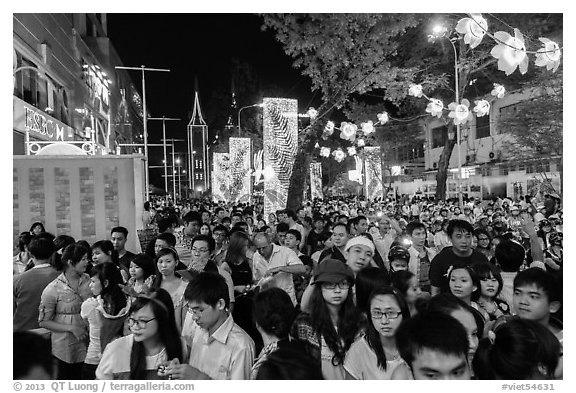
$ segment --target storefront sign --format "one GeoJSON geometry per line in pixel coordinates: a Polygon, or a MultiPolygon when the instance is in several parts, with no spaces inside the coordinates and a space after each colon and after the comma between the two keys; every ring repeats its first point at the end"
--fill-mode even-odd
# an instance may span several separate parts
{"type": "Polygon", "coordinates": [[[29,132],[32,139],[59,141],[74,140],[74,129],[50,116],[31,105],[13,96],[13,129],[22,132],[29,132]]]}

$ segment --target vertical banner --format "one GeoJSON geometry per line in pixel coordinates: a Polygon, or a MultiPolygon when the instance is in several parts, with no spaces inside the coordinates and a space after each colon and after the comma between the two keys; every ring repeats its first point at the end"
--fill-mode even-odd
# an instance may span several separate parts
{"type": "Polygon", "coordinates": [[[316,198],[323,199],[322,182],[322,170],[321,163],[317,162],[310,163],[310,174],[311,196],[312,201],[316,198]]]}
{"type": "Polygon", "coordinates": [[[231,201],[238,202],[244,202],[248,201],[252,193],[251,172],[251,138],[229,138],[230,174],[230,195],[231,201]]]}
{"type": "Polygon", "coordinates": [[[365,161],[365,172],[366,176],[365,191],[366,198],[367,198],[372,200],[379,197],[383,198],[382,169],[381,162],[380,147],[364,147],[365,161]]]}
{"type": "Polygon", "coordinates": [[[230,197],[229,185],[230,183],[230,164],[229,153],[213,153],[212,189],[212,197],[215,202],[220,201],[230,202],[230,197]]]}
{"type": "Polygon", "coordinates": [[[298,146],[298,133],[297,100],[293,99],[273,98],[264,98],[263,130],[264,158],[264,206],[265,218],[270,213],[286,207],[289,185],[298,146]]]}

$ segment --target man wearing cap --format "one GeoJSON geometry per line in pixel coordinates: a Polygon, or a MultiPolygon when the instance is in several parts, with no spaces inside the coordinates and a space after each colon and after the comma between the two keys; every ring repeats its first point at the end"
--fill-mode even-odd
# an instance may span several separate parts
{"type": "Polygon", "coordinates": [[[348,241],[345,248],[346,263],[352,270],[355,275],[361,270],[370,265],[373,261],[375,250],[374,243],[366,237],[362,236],[356,236],[348,241]]]}
{"type": "Polygon", "coordinates": [[[273,283],[271,286],[279,287],[288,293],[294,305],[296,305],[296,298],[294,284],[292,275],[303,275],[306,270],[302,262],[295,252],[284,246],[280,246],[273,243],[266,233],[258,232],[255,236],[253,241],[257,251],[253,257],[253,277],[255,284],[264,277],[269,276],[273,276],[273,283]]]}

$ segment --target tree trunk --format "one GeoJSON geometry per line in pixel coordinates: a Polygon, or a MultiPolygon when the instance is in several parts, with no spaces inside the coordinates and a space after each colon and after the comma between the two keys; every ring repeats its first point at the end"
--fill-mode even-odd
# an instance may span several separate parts
{"type": "Polygon", "coordinates": [[[306,189],[310,175],[310,165],[312,158],[311,154],[303,150],[305,149],[300,149],[296,156],[293,169],[288,192],[287,208],[295,211],[298,207],[302,206],[304,190],[306,189]]]}
{"type": "MultiPolygon", "coordinates": [[[[451,156],[453,151],[456,144],[456,134],[454,139],[449,139],[447,135],[447,137],[441,154],[438,163],[438,168],[436,176],[436,185],[437,185],[435,197],[437,201],[446,199],[447,184],[448,170],[451,156]]],[[[451,122],[448,126],[448,131],[455,127],[451,122]]]]}

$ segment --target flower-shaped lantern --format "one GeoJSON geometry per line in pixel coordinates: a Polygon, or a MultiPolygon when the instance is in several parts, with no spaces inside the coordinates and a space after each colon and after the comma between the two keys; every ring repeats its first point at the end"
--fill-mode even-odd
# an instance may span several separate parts
{"type": "Polygon", "coordinates": [[[504,86],[496,83],[493,84],[494,87],[491,93],[492,96],[496,96],[498,98],[502,98],[505,94],[506,90],[504,86]]]}
{"type": "Polygon", "coordinates": [[[345,159],[346,155],[342,149],[340,147],[332,152],[332,154],[337,162],[341,162],[345,159]]]}
{"type": "Polygon", "coordinates": [[[561,51],[557,43],[546,38],[538,38],[543,43],[543,47],[537,51],[535,65],[538,66],[543,67],[545,66],[547,70],[552,70],[552,72],[555,72],[559,66],[560,62],[561,55],[561,51]]]}
{"type": "Polygon", "coordinates": [[[378,121],[383,125],[387,123],[389,121],[389,117],[387,113],[388,112],[385,112],[377,114],[378,121]]]}
{"type": "Polygon", "coordinates": [[[480,44],[487,30],[488,26],[486,19],[480,14],[470,14],[471,18],[464,18],[460,20],[456,26],[456,31],[464,35],[464,42],[470,45],[470,48],[474,48],[480,44]]]}
{"type": "Polygon", "coordinates": [[[356,141],[358,147],[363,147],[365,146],[365,142],[364,139],[358,139],[357,142],[356,141]]]}
{"type": "Polygon", "coordinates": [[[430,115],[435,116],[439,118],[441,117],[444,106],[442,101],[438,99],[430,99],[428,104],[426,108],[426,112],[432,114],[430,115]]]}
{"type": "Polygon", "coordinates": [[[454,124],[456,125],[460,124],[464,124],[473,117],[469,109],[470,102],[464,98],[460,104],[454,103],[456,102],[450,103],[448,107],[451,111],[448,116],[454,119],[454,124]]]}
{"type": "Polygon", "coordinates": [[[367,135],[371,134],[371,133],[375,132],[375,129],[372,121],[371,120],[367,121],[369,122],[361,123],[361,127],[364,134],[367,135]]]}
{"type": "Polygon", "coordinates": [[[408,94],[415,97],[419,98],[422,97],[423,93],[423,89],[421,85],[417,84],[411,84],[409,88],[409,90],[408,94]]]}
{"type": "Polygon", "coordinates": [[[350,146],[352,147],[348,147],[347,150],[349,156],[353,156],[357,154],[356,149],[354,146],[350,146]]]}
{"type": "Polygon", "coordinates": [[[341,123],[340,132],[341,130],[340,136],[342,139],[347,140],[353,142],[356,136],[357,128],[358,128],[356,125],[352,123],[343,122],[341,123]]]}
{"type": "Polygon", "coordinates": [[[526,74],[528,67],[528,58],[526,53],[526,49],[523,36],[519,30],[515,28],[514,31],[514,36],[502,31],[496,32],[494,35],[495,39],[499,42],[490,52],[492,56],[498,59],[498,69],[505,72],[507,76],[511,74],[516,70],[517,66],[522,74],[526,74]]]}
{"type": "Polygon", "coordinates": [[[329,157],[331,151],[329,147],[321,147],[320,150],[320,156],[327,157],[329,157]]]}
{"type": "Polygon", "coordinates": [[[472,110],[476,113],[477,117],[481,117],[486,115],[489,113],[490,107],[490,103],[486,100],[479,100],[475,101],[476,106],[472,110]]]}

